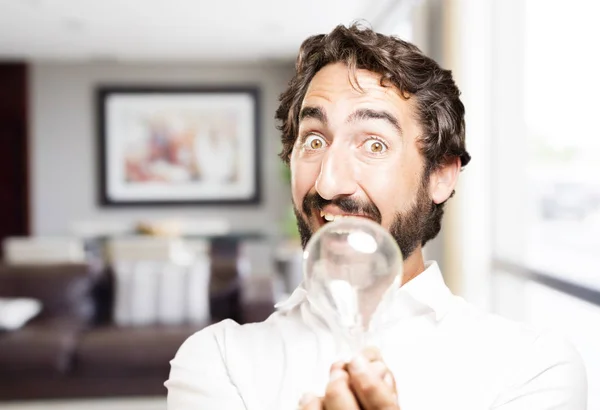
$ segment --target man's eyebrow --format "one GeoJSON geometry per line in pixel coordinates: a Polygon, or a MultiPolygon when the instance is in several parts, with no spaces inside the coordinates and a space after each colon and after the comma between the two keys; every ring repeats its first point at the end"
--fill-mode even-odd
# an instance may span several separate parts
{"type": "Polygon", "coordinates": [[[321,107],[315,106],[306,106],[301,109],[299,117],[299,123],[303,120],[308,118],[312,118],[317,120],[324,124],[327,124],[327,115],[321,107]]]}
{"type": "Polygon", "coordinates": [[[403,132],[399,122],[393,115],[386,111],[380,111],[372,109],[359,109],[354,112],[348,117],[346,122],[349,123],[362,120],[375,119],[381,119],[386,121],[396,128],[400,135],[403,135],[403,132]]]}

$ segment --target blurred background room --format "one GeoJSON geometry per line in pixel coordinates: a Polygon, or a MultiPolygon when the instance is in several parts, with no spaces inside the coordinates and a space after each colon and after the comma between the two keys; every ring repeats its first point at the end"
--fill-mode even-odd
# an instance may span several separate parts
{"type": "Polygon", "coordinates": [[[301,253],[290,200],[289,173],[278,157],[281,142],[274,118],[279,96],[293,75],[295,55],[302,41],[310,35],[329,32],[334,26],[363,20],[378,31],[413,42],[444,67],[452,70],[466,106],[467,147],[474,160],[462,172],[456,196],[449,202],[440,236],[426,247],[426,258],[438,260],[450,289],[483,309],[564,334],[582,355],[588,371],[589,409],[600,410],[600,134],[598,127],[600,84],[600,4],[591,0],[220,0],[0,0],[0,346],[0,408],[13,410],[64,409],[142,410],[164,408],[169,361],[188,335],[227,317],[244,324],[264,320],[301,280],[301,253]]]}

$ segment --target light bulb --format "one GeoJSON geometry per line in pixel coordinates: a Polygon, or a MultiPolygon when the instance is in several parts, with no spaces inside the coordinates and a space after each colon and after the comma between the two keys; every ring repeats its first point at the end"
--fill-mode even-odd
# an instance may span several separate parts
{"type": "Polygon", "coordinates": [[[305,248],[303,264],[303,272],[308,301],[315,312],[341,335],[353,354],[365,347],[365,340],[369,332],[374,332],[385,311],[393,301],[393,293],[402,284],[403,260],[399,247],[389,232],[375,222],[365,218],[355,217],[343,217],[326,224],[313,235],[305,248]]]}

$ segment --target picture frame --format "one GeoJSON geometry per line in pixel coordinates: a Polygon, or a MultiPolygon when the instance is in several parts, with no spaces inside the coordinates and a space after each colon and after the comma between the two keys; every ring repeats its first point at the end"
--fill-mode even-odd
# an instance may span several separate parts
{"type": "Polygon", "coordinates": [[[142,206],[254,204],[260,203],[260,116],[258,87],[128,86],[105,86],[98,86],[96,91],[98,123],[99,167],[99,197],[101,206],[142,206]]]}

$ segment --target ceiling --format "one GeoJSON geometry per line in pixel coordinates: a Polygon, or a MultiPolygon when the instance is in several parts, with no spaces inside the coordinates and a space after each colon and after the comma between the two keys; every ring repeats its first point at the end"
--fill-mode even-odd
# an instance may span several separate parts
{"type": "Polygon", "coordinates": [[[364,19],[376,29],[390,25],[390,19],[400,22],[406,13],[401,10],[406,0],[166,0],[0,0],[0,59],[146,61],[144,60],[205,61],[234,60],[244,61],[292,59],[301,43],[308,35],[327,32],[338,24],[348,24],[357,19],[364,19]]]}

